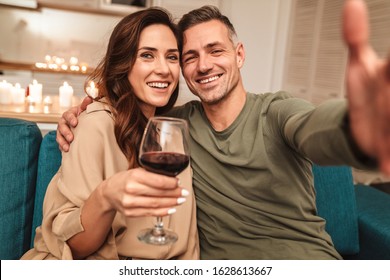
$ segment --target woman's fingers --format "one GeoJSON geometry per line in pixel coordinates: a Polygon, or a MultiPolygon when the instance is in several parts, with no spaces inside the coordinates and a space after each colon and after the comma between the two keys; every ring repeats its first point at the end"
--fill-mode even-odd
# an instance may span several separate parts
{"type": "Polygon", "coordinates": [[[121,212],[128,217],[151,216],[162,216],[171,215],[176,212],[176,207],[186,202],[186,197],[172,198],[146,197],[138,197],[136,198],[132,197],[128,197],[123,199],[121,212]]]}
{"type": "Polygon", "coordinates": [[[110,178],[104,188],[104,195],[113,207],[118,211],[129,217],[142,216],[163,216],[174,213],[174,208],[186,202],[186,197],[190,192],[179,186],[179,182],[177,178],[160,175],[149,172],[141,168],[137,168],[122,172],[117,174],[110,178]]]}
{"type": "Polygon", "coordinates": [[[143,197],[145,196],[137,197],[125,196],[123,200],[122,199],[122,204],[124,208],[148,208],[152,209],[161,208],[169,208],[174,207],[180,205],[186,201],[185,197],[174,198],[158,197],[143,197]]]}
{"type": "Polygon", "coordinates": [[[162,217],[176,213],[176,208],[135,208],[131,209],[127,209],[123,214],[128,217],[140,217],[149,216],[158,217],[162,217]]]}
{"type": "Polygon", "coordinates": [[[136,168],[138,169],[129,170],[126,179],[125,192],[131,195],[165,197],[177,197],[186,196],[190,193],[184,188],[180,187],[180,183],[178,179],[174,177],[170,177],[149,172],[141,168],[136,168]]]}

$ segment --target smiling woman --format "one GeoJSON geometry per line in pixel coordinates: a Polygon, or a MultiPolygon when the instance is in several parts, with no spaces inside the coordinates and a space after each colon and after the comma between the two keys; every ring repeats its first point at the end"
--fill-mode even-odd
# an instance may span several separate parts
{"type": "Polygon", "coordinates": [[[180,70],[179,59],[179,52],[177,47],[173,47],[172,42],[176,41],[175,36],[169,28],[163,25],[152,25],[145,28],[141,35],[139,45],[135,62],[132,69],[129,73],[128,77],[133,89],[141,103],[140,104],[145,116],[149,117],[154,115],[156,107],[161,107],[167,104],[171,94],[177,87],[178,83],[180,70]]]}
{"type": "Polygon", "coordinates": [[[167,12],[162,9],[150,8],[124,17],[113,30],[108,45],[106,55],[88,79],[94,81],[99,89],[95,102],[89,105],[86,111],[81,113],[78,127],[74,130],[75,140],[72,144],[69,153],[64,154],[60,170],[53,178],[46,193],[42,226],[37,229],[34,248],[24,255],[24,259],[120,259],[125,258],[158,259],[199,259],[199,253],[195,212],[195,202],[192,190],[190,172],[188,168],[180,174],[181,188],[177,178],[152,173],[140,168],[137,160],[142,136],[148,118],[172,108],[178,95],[178,84],[180,69],[176,26],[167,12]],[[139,231],[152,225],[154,218],[148,216],[165,216],[165,224],[178,234],[179,240],[171,246],[158,246],[152,250],[136,239],[139,231]],[[175,213],[174,217],[168,216],[175,213]]]}

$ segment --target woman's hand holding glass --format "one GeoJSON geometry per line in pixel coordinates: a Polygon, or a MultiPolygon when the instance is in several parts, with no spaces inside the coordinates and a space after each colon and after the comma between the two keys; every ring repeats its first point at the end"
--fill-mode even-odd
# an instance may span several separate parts
{"type": "Polygon", "coordinates": [[[188,191],[178,186],[178,178],[165,176],[150,172],[140,168],[130,169],[116,174],[107,180],[102,190],[102,194],[107,203],[105,208],[108,210],[115,210],[121,213],[127,217],[156,216],[164,216],[175,213],[175,207],[185,201],[184,197],[188,195],[188,191]]]}

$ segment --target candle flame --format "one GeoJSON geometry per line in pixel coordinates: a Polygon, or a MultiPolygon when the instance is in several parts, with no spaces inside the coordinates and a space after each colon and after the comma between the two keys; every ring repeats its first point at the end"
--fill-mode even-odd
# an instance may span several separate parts
{"type": "Polygon", "coordinates": [[[50,96],[46,96],[44,99],[45,104],[46,103],[50,103],[51,101],[51,100],[50,96]]]}

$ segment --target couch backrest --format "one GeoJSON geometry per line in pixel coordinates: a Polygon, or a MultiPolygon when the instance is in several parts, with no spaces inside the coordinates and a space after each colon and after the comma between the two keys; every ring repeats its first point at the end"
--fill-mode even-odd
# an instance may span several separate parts
{"type": "Polygon", "coordinates": [[[31,248],[33,245],[35,234],[35,229],[42,224],[42,212],[43,202],[47,187],[50,182],[52,178],[58,170],[61,164],[62,156],[57,143],[55,139],[56,137],[56,131],[49,131],[44,137],[41,144],[39,153],[36,186],[36,190],[34,207],[34,211],[31,236],[31,248]]]}
{"type": "Polygon", "coordinates": [[[359,227],[359,237],[360,251],[358,257],[359,259],[368,260],[390,260],[390,195],[387,193],[370,186],[359,184],[355,186],[356,199],[358,211],[359,227]]]}
{"type": "Polygon", "coordinates": [[[30,248],[31,227],[34,203],[35,187],[37,168],[37,161],[39,149],[42,139],[41,132],[35,123],[18,119],[0,118],[0,214],[0,259],[19,259],[26,250],[30,248]]]}
{"type": "Polygon", "coordinates": [[[315,165],[313,167],[314,179],[314,183],[316,191],[316,198],[318,214],[326,220],[326,229],[332,238],[335,247],[340,254],[344,256],[353,255],[359,253],[359,243],[358,220],[355,193],[351,168],[346,166],[337,166],[322,167],[315,165]]]}

